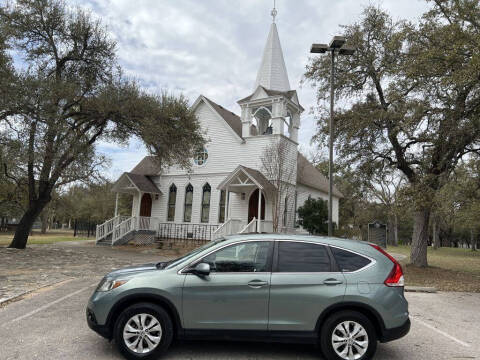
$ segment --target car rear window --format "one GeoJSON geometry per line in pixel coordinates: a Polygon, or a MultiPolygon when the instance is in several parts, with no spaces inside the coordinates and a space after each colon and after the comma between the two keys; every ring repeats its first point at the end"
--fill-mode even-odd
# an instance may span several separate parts
{"type": "Polygon", "coordinates": [[[290,242],[280,241],[278,247],[278,263],[277,272],[329,272],[331,269],[330,259],[327,250],[325,246],[308,243],[294,242],[290,242]]]}
{"type": "Polygon", "coordinates": [[[365,257],[346,250],[341,249],[333,247],[331,247],[331,250],[337,263],[339,267],[342,272],[350,272],[358,270],[368,265],[372,261],[365,257]]]}

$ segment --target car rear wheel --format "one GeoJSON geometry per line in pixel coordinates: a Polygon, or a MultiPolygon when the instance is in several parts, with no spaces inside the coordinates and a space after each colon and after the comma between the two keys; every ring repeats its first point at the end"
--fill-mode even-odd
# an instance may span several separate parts
{"type": "Polygon", "coordinates": [[[128,359],[142,359],[144,360],[155,359],[166,351],[172,342],[173,336],[173,327],[172,322],[168,314],[162,307],[149,303],[139,303],[126,308],[120,315],[115,323],[114,334],[116,343],[121,353],[128,359]]]}
{"type": "Polygon", "coordinates": [[[376,351],[377,341],[376,333],[372,323],[366,316],[358,312],[352,311],[343,311],[332,315],[325,322],[322,327],[320,342],[322,351],[328,360],[362,360],[371,359],[376,351]]]}

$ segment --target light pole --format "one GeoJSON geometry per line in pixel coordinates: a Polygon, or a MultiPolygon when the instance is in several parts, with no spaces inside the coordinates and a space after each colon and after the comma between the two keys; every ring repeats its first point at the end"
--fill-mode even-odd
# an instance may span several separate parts
{"type": "Polygon", "coordinates": [[[333,237],[333,224],[332,220],[333,208],[333,202],[332,198],[333,188],[333,140],[334,112],[334,90],[335,58],[335,54],[344,55],[353,55],[355,49],[345,45],[345,37],[341,36],[334,36],[329,45],[325,44],[312,44],[310,52],[313,53],[322,53],[331,52],[331,63],[330,86],[330,108],[329,131],[329,189],[328,198],[329,196],[328,205],[328,235],[333,237]]]}

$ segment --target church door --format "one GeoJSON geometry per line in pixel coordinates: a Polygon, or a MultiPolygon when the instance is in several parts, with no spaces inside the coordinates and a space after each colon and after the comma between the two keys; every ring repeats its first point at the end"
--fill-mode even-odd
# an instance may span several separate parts
{"type": "MultiPolygon", "coordinates": [[[[248,220],[249,224],[250,222],[254,217],[258,219],[258,205],[259,195],[259,191],[257,188],[251,195],[249,200],[248,215],[248,220]]],[[[262,192],[261,215],[261,220],[265,220],[265,198],[262,192]]]]}
{"type": "Polygon", "coordinates": [[[152,202],[152,198],[150,194],[146,193],[142,196],[141,200],[140,209],[140,216],[145,217],[149,217],[151,216],[152,202]]]}

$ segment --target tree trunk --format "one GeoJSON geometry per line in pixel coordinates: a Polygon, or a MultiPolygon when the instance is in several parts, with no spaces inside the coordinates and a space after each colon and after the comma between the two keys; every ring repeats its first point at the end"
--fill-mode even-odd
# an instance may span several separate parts
{"type": "Polygon", "coordinates": [[[387,229],[388,227],[387,239],[388,245],[394,245],[395,240],[394,238],[395,234],[394,227],[394,222],[390,216],[388,219],[387,229]]]}
{"type": "Polygon", "coordinates": [[[24,214],[21,219],[15,232],[14,238],[13,239],[9,246],[9,248],[25,249],[30,231],[32,230],[33,225],[35,221],[47,204],[49,200],[44,199],[42,200],[37,200],[31,203],[29,207],[24,214]]]}
{"type": "Polygon", "coordinates": [[[474,236],[474,232],[472,228],[470,231],[471,246],[472,250],[472,251],[476,251],[476,241],[474,236]]]}
{"type": "Polygon", "coordinates": [[[41,217],[41,232],[42,234],[46,234],[48,225],[48,210],[47,212],[46,210],[42,212],[41,217]]]}
{"type": "Polygon", "coordinates": [[[438,228],[437,222],[435,218],[434,218],[432,223],[433,239],[433,249],[435,249],[435,250],[441,247],[441,245],[438,228]]]}
{"type": "Polygon", "coordinates": [[[415,211],[414,216],[414,225],[412,238],[411,253],[411,264],[420,267],[424,267],[428,266],[427,258],[428,236],[429,221],[430,213],[430,209],[423,209],[415,211]]]}
{"type": "Polygon", "coordinates": [[[395,212],[394,217],[394,246],[398,246],[398,216],[395,212]]]}

